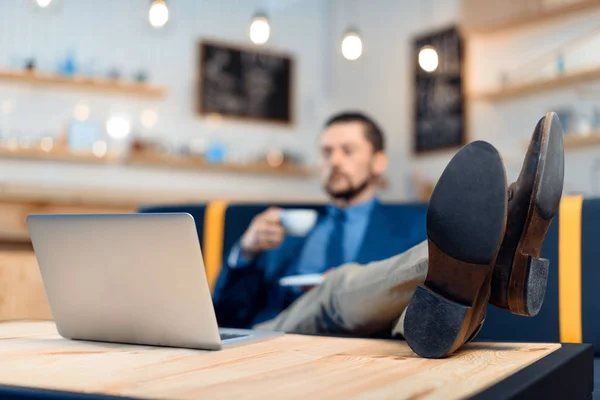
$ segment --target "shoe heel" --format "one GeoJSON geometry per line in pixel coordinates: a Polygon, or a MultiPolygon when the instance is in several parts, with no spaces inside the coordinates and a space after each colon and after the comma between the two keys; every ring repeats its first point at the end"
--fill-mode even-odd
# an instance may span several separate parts
{"type": "Polygon", "coordinates": [[[525,315],[531,317],[536,316],[542,307],[545,296],[549,272],[549,260],[546,259],[529,256],[527,262],[527,272],[524,295],[525,315]]]}
{"type": "Polygon", "coordinates": [[[469,316],[472,312],[472,308],[449,300],[435,293],[422,285],[419,284],[407,308],[404,326],[405,330],[404,335],[407,342],[411,349],[421,357],[430,358],[440,358],[453,351],[461,345],[467,328],[465,321],[470,320],[469,316]]]}

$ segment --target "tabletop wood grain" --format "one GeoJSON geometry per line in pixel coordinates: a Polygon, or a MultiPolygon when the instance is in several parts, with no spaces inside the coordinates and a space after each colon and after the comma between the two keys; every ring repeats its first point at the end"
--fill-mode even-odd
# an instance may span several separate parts
{"type": "Polygon", "coordinates": [[[0,323],[0,384],[150,398],[192,399],[197,398],[291,398],[306,399],[312,396],[331,398],[455,399],[475,394],[558,349],[560,344],[519,344],[485,343],[471,344],[449,358],[438,360],[422,359],[415,355],[403,341],[340,338],[294,335],[275,336],[258,342],[230,346],[217,352],[66,340],[58,335],[54,323],[47,321],[16,321],[0,323]]]}

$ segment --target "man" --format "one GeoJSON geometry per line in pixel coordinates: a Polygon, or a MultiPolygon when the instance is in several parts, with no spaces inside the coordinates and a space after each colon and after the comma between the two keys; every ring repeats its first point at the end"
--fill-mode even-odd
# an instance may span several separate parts
{"type": "Polygon", "coordinates": [[[361,113],[345,112],[334,116],[328,120],[320,139],[321,174],[324,188],[330,200],[318,219],[314,227],[305,238],[287,235],[280,222],[281,209],[271,208],[256,216],[240,240],[233,248],[221,273],[213,296],[219,324],[236,327],[250,327],[275,317],[304,293],[301,288],[286,288],[279,285],[279,280],[286,276],[317,273],[323,273],[348,262],[367,263],[388,258],[411,247],[425,239],[424,212],[390,211],[376,199],[376,187],[388,164],[383,133],[373,120],[361,113]]]}
{"type": "Polygon", "coordinates": [[[414,351],[423,357],[438,358],[454,352],[475,337],[483,325],[488,302],[516,314],[533,317],[539,312],[544,299],[548,276],[548,260],[539,258],[545,234],[558,209],[563,189],[564,155],[560,122],[555,113],[548,113],[536,126],[518,179],[507,188],[505,170],[500,155],[492,145],[480,141],[471,143],[461,149],[449,163],[439,180],[432,195],[427,215],[427,240],[396,257],[366,265],[348,264],[329,274],[322,285],[306,293],[276,318],[257,327],[293,333],[339,333],[365,335],[383,334],[403,336],[414,351]]]}

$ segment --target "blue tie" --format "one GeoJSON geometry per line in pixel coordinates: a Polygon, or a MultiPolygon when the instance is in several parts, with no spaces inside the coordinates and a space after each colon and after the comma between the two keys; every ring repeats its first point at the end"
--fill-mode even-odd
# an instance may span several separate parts
{"type": "Polygon", "coordinates": [[[344,235],[344,225],[345,215],[343,211],[338,209],[332,209],[333,229],[330,235],[327,249],[326,268],[328,269],[340,266],[344,263],[344,253],[343,249],[344,235]]]}

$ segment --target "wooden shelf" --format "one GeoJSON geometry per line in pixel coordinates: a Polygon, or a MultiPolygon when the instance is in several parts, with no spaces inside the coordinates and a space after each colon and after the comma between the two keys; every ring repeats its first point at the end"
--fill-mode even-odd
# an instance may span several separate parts
{"type": "Polygon", "coordinates": [[[103,164],[115,162],[116,158],[113,156],[109,155],[102,157],[98,157],[90,153],[74,153],[64,150],[56,149],[49,151],[45,151],[38,147],[26,148],[19,148],[14,150],[0,147],[0,158],[24,159],[35,160],[57,161],[62,162],[70,162],[92,164],[103,164]]]}
{"type": "MultiPolygon", "coordinates": [[[[593,132],[587,135],[582,135],[575,133],[571,133],[563,135],[563,142],[565,150],[571,149],[586,148],[592,146],[600,146],[600,131],[596,132],[593,132]]],[[[527,148],[531,142],[529,138],[522,143],[527,148]]]]}
{"type": "Polygon", "coordinates": [[[573,134],[568,134],[563,137],[564,145],[565,149],[580,148],[592,146],[596,146],[600,145],[600,132],[594,132],[586,136],[573,134]]]}
{"type": "Polygon", "coordinates": [[[272,167],[265,163],[233,164],[234,163],[211,164],[200,158],[188,157],[165,156],[146,154],[131,155],[127,163],[131,165],[142,165],[183,169],[191,169],[215,172],[252,174],[266,174],[283,175],[301,177],[307,177],[311,175],[310,170],[299,166],[287,165],[283,165],[279,167],[272,167]]]}
{"type": "Polygon", "coordinates": [[[43,86],[55,86],[109,93],[154,98],[161,98],[165,96],[165,88],[143,83],[130,82],[98,78],[76,77],[68,77],[35,72],[4,70],[0,70],[0,81],[29,84],[43,86]]]}
{"type": "Polygon", "coordinates": [[[562,18],[566,18],[567,16],[592,10],[600,6],[600,0],[583,0],[567,2],[563,5],[551,8],[535,10],[532,6],[531,1],[521,2],[521,6],[520,4],[512,2],[508,8],[504,1],[492,0],[483,1],[481,0],[467,0],[463,2],[463,24],[464,31],[468,34],[494,34],[542,23],[562,18]],[[498,13],[506,14],[504,20],[497,21],[498,13]],[[523,6],[522,10],[515,9],[523,6]]]}
{"type": "Polygon", "coordinates": [[[552,78],[515,85],[507,86],[494,91],[470,94],[468,98],[482,100],[488,100],[492,101],[525,96],[562,87],[596,80],[600,80],[600,68],[596,68],[567,73],[552,78]]]}
{"type": "MultiPolygon", "coordinates": [[[[301,166],[285,165],[278,167],[272,167],[265,163],[237,164],[230,163],[216,164],[211,164],[200,158],[177,156],[165,156],[149,154],[133,154],[128,159],[120,162],[124,165],[147,166],[193,170],[211,172],[238,173],[260,175],[280,175],[294,177],[308,177],[312,175],[310,170],[301,166]]],[[[98,157],[90,153],[74,153],[61,149],[54,149],[48,152],[36,147],[37,148],[19,148],[12,150],[5,148],[0,148],[0,158],[66,162],[93,164],[116,164],[120,163],[118,158],[110,154],[103,157],[98,157]]]]}

